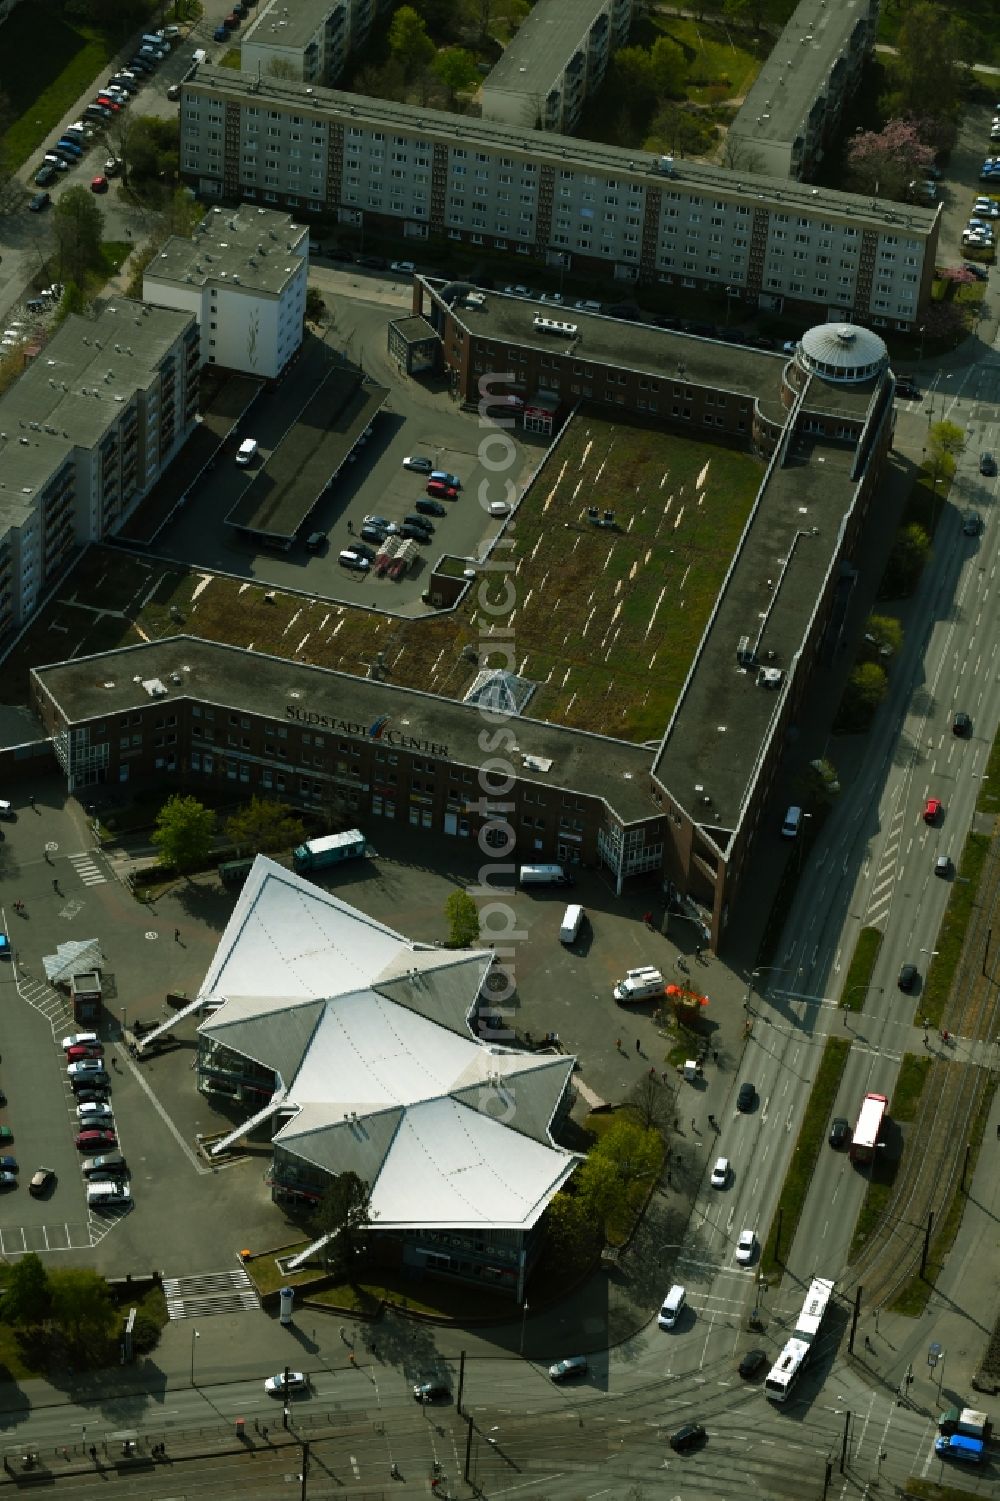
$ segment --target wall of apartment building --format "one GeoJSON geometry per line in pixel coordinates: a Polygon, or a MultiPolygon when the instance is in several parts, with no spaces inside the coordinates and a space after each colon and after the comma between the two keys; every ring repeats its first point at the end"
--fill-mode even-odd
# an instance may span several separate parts
{"type": "Polygon", "coordinates": [[[735,284],[768,307],[832,313],[899,329],[911,327],[929,290],[937,228],[928,239],[904,227],[863,226],[842,209],[773,206],[759,195],[672,178],[617,176],[535,151],[514,153],[506,143],[488,151],[481,143],[444,145],[409,129],[380,130],[342,112],[260,96],[225,102],[186,90],[182,108],[182,172],[205,193],[332,214],[370,229],[418,239],[436,235],[489,248],[565,261],[573,271],[620,281],[718,289],[735,284]],[[879,278],[870,275],[873,257],[878,259],[879,278]],[[895,251],[890,261],[880,255],[889,246],[895,251]]]}
{"type": "Polygon", "coordinates": [[[295,275],[280,295],[266,294],[238,282],[214,280],[204,285],[171,283],[146,275],[143,285],[143,301],[191,313],[199,321],[201,361],[269,379],[276,378],[301,345],[307,285],[307,262],[302,258],[295,275]]]}
{"type": "Polygon", "coordinates": [[[626,43],[632,23],[633,0],[608,0],[595,16],[592,6],[579,18],[580,29],[567,44],[566,57],[554,65],[550,77],[542,77],[533,65],[532,48],[537,24],[548,0],[539,0],[534,11],[507,47],[507,63],[501,76],[487,75],[480,90],[482,117],[507,124],[569,134],[576,128],[584,103],[601,86],[612,52],[626,43]],[[524,57],[525,83],[520,85],[513,68],[524,57]]]}
{"type": "Polygon", "coordinates": [[[284,29],[281,24],[286,8],[282,0],[275,0],[259,12],[244,34],[241,43],[241,70],[246,73],[259,73],[265,77],[273,74],[272,64],[277,63],[281,76],[303,82],[331,86],[337,83],[350,55],[364,44],[377,17],[388,13],[395,0],[328,0],[328,4],[317,8],[315,29],[305,42],[289,44],[284,38],[284,29]]]}

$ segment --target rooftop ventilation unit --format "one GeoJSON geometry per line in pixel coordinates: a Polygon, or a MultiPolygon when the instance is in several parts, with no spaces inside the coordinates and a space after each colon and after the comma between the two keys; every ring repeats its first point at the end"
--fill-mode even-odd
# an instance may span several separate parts
{"type": "Polygon", "coordinates": [[[578,324],[553,319],[536,314],[533,319],[533,325],[536,331],[569,338],[575,337],[578,332],[578,324]]]}

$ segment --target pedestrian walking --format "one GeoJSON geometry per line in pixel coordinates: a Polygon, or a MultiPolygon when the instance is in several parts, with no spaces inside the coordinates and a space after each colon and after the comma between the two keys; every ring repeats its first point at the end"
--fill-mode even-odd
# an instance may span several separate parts
{"type": "Polygon", "coordinates": [[[180,942],[180,929],[175,927],[174,934],[174,938],[175,942],[180,942]]]}
{"type": "Polygon", "coordinates": [[[56,894],[61,894],[60,890],[60,886],[58,878],[53,878],[52,884],[53,890],[56,894]]]}
{"type": "Polygon", "coordinates": [[[267,1426],[268,1425],[264,1425],[261,1431],[263,1440],[267,1442],[269,1430],[267,1426]]]}
{"type": "Polygon", "coordinates": [[[29,805],[34,812],[35,808],[35,797],[33,794],[29,796],[29,805]]]}
{"type": "Polygon", "coordinates": [[[347,529],[349,534],[353,535],[354,529],[353,522],[349,519],[347,522],[347,529]]]}
{"type": "Polygon", "coordinates": [[[691,1126],[692,1131],[696,1131],[697,1129],[696,1123],[696,1119],[692,1117],[691,1126]]]}
{"type": "Polygon", "coordinates": [[[719,1059],[719,1054],[718,1050],[713,1049],[712,1053],[713,1061],[718,1063],[719,1059]]]}
{"type": "Polygon", "coordinates": [[[871,1340],[869,1336],[866,1335],[864,1339],[864,1344],[866,1351],[874,1351],[874,1347],[871,1340]]]}
{"type": "Polygon", "coordinates": [[[998,1124],[997,1127],[997,1139],[1000,1140],[1000,1124],[998,1124]]]}
{"type": "Polygon", "coordinates": [[[623,1047],[621,1038],[619,1037],[616,1041],[616,1051],[620,1053],[623,1052],[623,1047]]]}
{"type": "Polygon", "coordinates": [[[641,1039],[637,1038],[635,1046],[637,1055],[641,1055],[641,1039]]]}

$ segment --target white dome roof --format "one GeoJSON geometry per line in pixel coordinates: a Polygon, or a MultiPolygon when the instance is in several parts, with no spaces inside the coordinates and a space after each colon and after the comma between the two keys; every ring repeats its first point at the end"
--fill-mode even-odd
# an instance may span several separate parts
{"type": "Polygon", "coordinates": [[[870,329],[849,323],[826,323],[811,327],[801,338],[800,351],[804,362],[829,379],[849,382],[866,380],[888,365],[888,356],[885,342],[870,329]]]}

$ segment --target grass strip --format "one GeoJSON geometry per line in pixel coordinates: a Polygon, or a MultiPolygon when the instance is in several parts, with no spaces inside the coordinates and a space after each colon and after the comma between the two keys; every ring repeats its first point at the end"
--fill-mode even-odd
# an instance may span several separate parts
{"type": "Polygon", "coordinates": [[[958,968],[969,922],[976,901],[984,865],[990,848],[990,838],[985,835],[970,833],[965,843],[956,875],[952,883],[948,904],[938,934],[935,952],[928,969],[925,986],[919,1002],[919,1015],[928,1019],[932,1027],[939,1028],[955,973],[958,968]]]}
{"type": "MultiPolygon", "coordinates": [[[[937,1221],[937,1231],[932,1237],[927,1265],[923,1274],[914,1275],[889,1305],[891,1310],[913,1318],[923,1313],[940,1274],[946,1265],[963,1218],[966,1198],[965,1191],[956,1187],[944,1212],[937,1221]]],[[[965,1182],[970,1184],[975,1173],[984,1133],[991,1111],[997,1081],[995,1075],[986,1076],[980,1101],[968,1132],[969,1160],[965,1175],[965,1182]]]]}
{"type": "Polygon", "coordinates": [[[882,944],[883,934],[878,928],[864,927],[859,934],[845,980],[839,1004],[844,1010],[855,1011],[862,1010],[882,944]]]}
{"type": "Polygon", "coordinates": [[[976,806],[977,812],[995,816],[1000,812],[1000,732],[998,732],[991,747],[984,775],[980,784],[976,806]]]}
{"type": "Polygon", "coordinates": [[[828,1037],[805,1110],[796,1143],[778,1201],[776,1214],[764,1245],[760,1266],[761,1271],[773,1284],[779,1280],[784,1264],[781,1255],[782,1246],[786,1252],[793,1242],[818,1157],[826,1137],[827,1126],[851,1047],[848,1038],[828,1037]]]}

